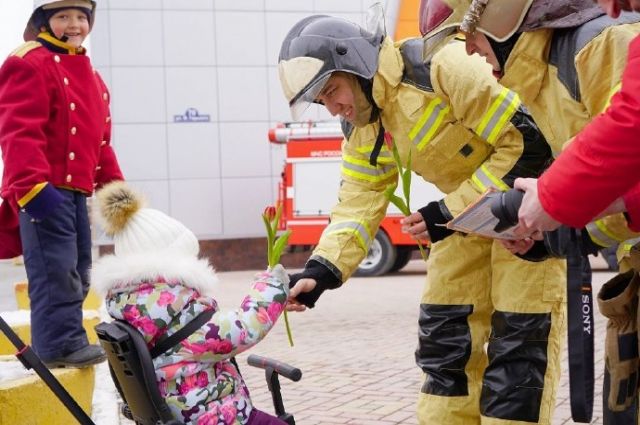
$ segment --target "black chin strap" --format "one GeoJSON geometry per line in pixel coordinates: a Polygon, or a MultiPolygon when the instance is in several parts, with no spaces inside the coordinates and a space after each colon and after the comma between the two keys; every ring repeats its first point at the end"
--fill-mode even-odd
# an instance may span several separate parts
{"type": "Polygon", "coordinates": [[[54,38],[64,43],[65,43],[68,41],[68,37],[63,34],[63,36],[59,38],[55,35],[50,26],[47,22],[44,26],[47,33],[54,38]]]}
{"type": "Polygon", "coordinates": [[[381,119],[379,119],[379,130],[374,147],[371,153],[369,160],[370,165],[377,166],[377,159],[384,143],[384,136],[385,130],[382,123],[381,119]]]}
{"type": "Polygon", "coordinates": [[[357,80],[365,96],[365,97],[372,107],[370,116],[369,123],[374,123],[377,119],[380,129],[377,136],[375,144],[370,156],[369,161],[370,165],[377,166],[377,159],[383,146],[385,130],[382,123],[380,115],[380,110],[374,101],[372,93],[373,85],[372,81],[357,76],[357,80]]]}

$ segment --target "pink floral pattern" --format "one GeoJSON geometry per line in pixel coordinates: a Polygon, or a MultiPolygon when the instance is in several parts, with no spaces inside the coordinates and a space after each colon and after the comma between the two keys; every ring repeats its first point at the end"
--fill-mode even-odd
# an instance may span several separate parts
{"type": "Polygon", "coordinates": [[[239,308],[227,311],[219,311],[215,300],[203,297],[186,283],[159,278],[152,282],[141,282],[137,285],[113,285],[115,289],[107,295],[107,309],[112,317],[128,321],[140,331],[149,345],[153,346],[159,337],[175,332],[203,311],[212,309],[217,312],[209,322],[178,345],[154,360],[159,388],[177,419],[187,424],[202,425],[206,424],[217,425],[246,424],[252,409],[248,390],[238,370],[230,361],[232,357],[248,349],[264,338],[283,311],[287,296],[282,282],[267,272],[258,274],[248,295],[243,299],[239,308]]]}

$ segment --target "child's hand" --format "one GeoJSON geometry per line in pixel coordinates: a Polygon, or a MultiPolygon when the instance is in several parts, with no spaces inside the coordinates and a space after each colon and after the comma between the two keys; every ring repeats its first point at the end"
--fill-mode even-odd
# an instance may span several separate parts
{"type": "Polygon", "coordinates": [[[284,289],[288,297],[289,293],[289,276],[286,272],[284,268],[280,263],[271,268],[267,271],[275,278],[282,282],[284,289]]]}
{"type": "Polygon", "coordinates": [[[307,307],[303,304],[296,300],[296,297],[302,293],[310,292],[316,287],[317,283],[315,279],[309,278],[303,278],[299,279],[291,289],[289,296],[289,301],[286,307],[287,311],[299,311],[297,312],[305,311],[307,307]]]}

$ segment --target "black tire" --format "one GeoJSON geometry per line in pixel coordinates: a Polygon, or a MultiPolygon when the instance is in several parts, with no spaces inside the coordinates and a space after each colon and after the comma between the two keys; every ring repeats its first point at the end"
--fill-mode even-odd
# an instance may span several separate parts
{"type": "Polygon", "coordinates": [[[389,272],[394,272],[399,270],[406,266],[410,260],[412,256],[413,251],[414,251],[413,247],[407,246],[396,246],[396,259],[389,272]]]}
{"type": "Polygon", "coordinates": [[[367,255],[360,264],[358,268],[354,273],[354,276],[365,277],[380,276],[390,271],[396,260],[396,247],[392,245],[390,239],[384,231],[379,230],[376,235],[371,245],[367,255]]]}

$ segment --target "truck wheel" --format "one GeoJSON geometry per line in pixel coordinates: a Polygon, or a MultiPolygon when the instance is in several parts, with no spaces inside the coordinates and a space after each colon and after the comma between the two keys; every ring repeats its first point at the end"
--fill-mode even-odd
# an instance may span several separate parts
{"type": "Polygon", "coordinates": [[[398,271],[408,264],[412,256],[413,251],[412,247],[403,246],[396,247],[397,254],[394,263],[389,271],[392,272],[398,271]]]}
{"type": "Polygon", "coordinates": [[[354,276],[365,277],[377,276],[382,275],[390,271],[396,259],[396,247],[392,245],[387,234],[383,231],[379,229],[371,245],[367,255],[360,264],[357,270],[355,271],[354,276]]]}

